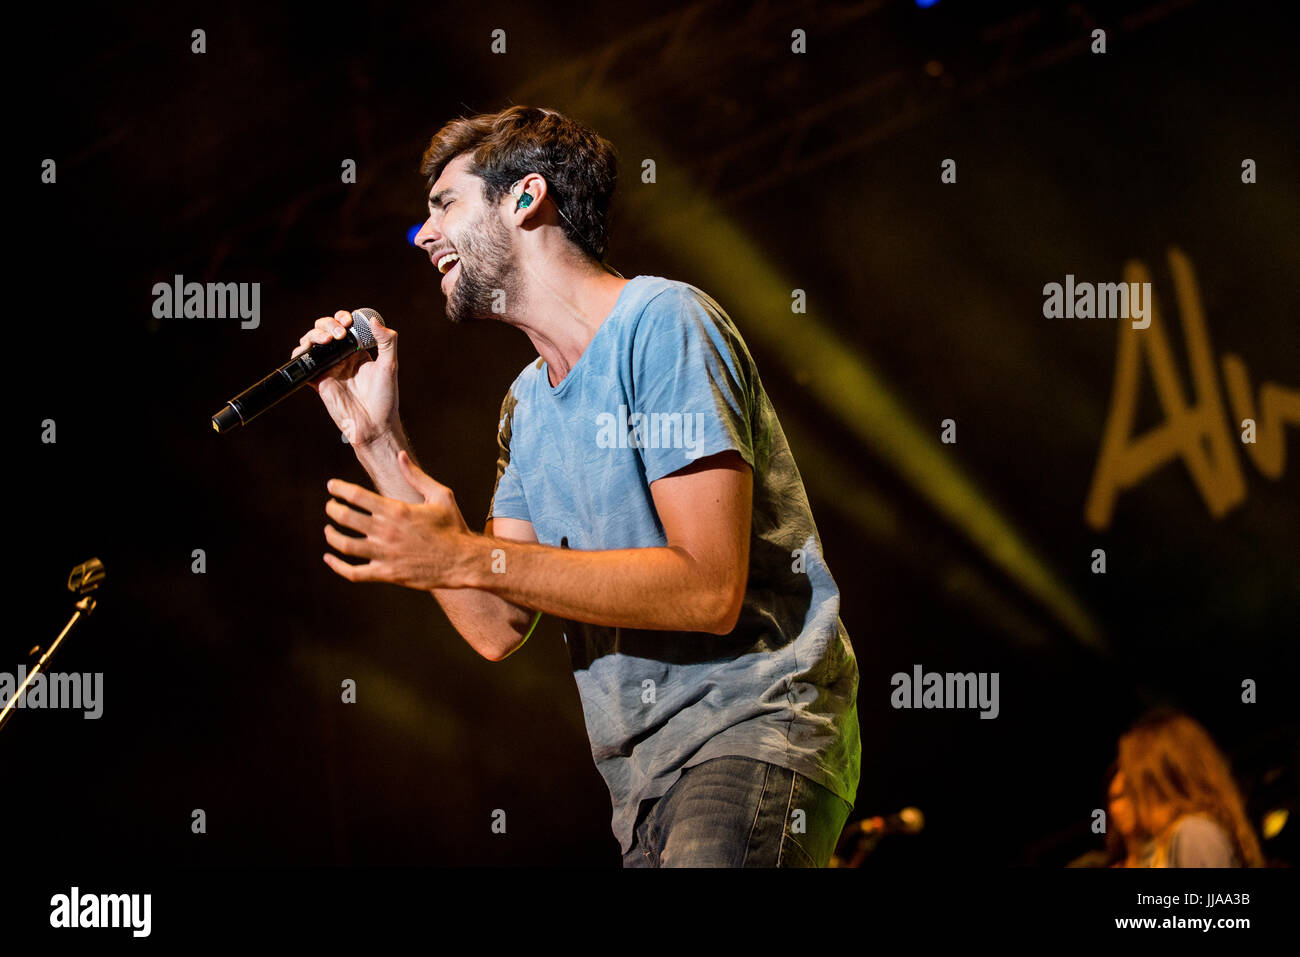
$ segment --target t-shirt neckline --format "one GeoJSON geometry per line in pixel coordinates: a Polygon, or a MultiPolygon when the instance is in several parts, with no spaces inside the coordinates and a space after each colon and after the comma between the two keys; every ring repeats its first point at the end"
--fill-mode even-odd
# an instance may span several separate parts
{"type": "Polygon", "coordinates": [[[575,379],[577,373],[583,368],[584,361],[602,335],[622,309],[629,289],[643,277],[639,275],[629,280],[622,288],[613,306],[577,360],[559,384],[552,386],[549,379],[549,367],[547,362],[543,359],[541,370],[543,384],[553,397],[559,397],[565,390],[567,385],[575,379]]]}

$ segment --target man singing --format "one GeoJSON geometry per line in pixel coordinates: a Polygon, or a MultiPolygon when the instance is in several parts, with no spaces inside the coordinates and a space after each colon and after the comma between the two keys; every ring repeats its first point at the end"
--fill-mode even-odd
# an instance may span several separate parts
{"type": "MultiPolygon", "coordinates": [[[[495,488],[483,534],[469,530],[450,491],[417,465],[398,414],[396,332],[375,322],[376,360],[363,352],[330,369],[314,386],[379,491],[332,479],[326,513],[352,536],[327,525],[326,542],[356,564],[326,553],[328,567],[350,581],[383,581],[431,591],[466,642],[487,659],[500,662],[522,646],[542,612],[561,617],[595,761],[613,796],[612,826],[626,866],[826,866],[856,796],[860,761],[856,663],[799,472],[747,347],[729,317],[713,299],[687,283],[651,276],[624,279],[604,263],[617,160],[610,142],[553,110],[516,106],[495,114],[451,121],[434,136],[423,157],[430,215],[414,240],[440,272],[450,321],[500,320],[526,333],[539,355],[513,380],[501,408],[495,488]]],[[[293,353],[344,334],[350,314],[320,318],[293,353]]]]}

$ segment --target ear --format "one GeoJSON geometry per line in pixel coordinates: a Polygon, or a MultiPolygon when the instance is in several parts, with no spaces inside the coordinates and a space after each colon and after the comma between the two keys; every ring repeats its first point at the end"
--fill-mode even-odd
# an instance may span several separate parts
{"type": "Polygon", "coordinates": [[[515,201],[513,211],[517,212],[537,206],[547,191],[546,180],[538,174],[530,173],[521,178],[511,185],[510,192],[515,201]]]}

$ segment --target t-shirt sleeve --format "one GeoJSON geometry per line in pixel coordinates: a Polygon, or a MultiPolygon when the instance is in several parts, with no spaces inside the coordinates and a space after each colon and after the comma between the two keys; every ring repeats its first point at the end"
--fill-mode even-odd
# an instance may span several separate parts
{"type": "Polygon", "coordinates": [[[1203,816],[1190,816],[1178,825],[1171,839],[1169,857],[1169,867],[1198,868],[1209,867],[1224,868],[1237,866],[1238,862],[1233,844],[1228,835],[1217,823],[1203,816]]]}
{"type": "Polygon", "coordinates": [[[754,397],[752,360],[735,330],[712,302],[684,285],[658,295],[648,303],[633,335],[629,424],[649,483],[690,465],[700,458],[730,450],[738,451],[750,467],[754,466],[752,424],[754,397]]]}
{"type": "Polygon", "coordinates": [[[497,436],[498,456],[494,489],[488,512],[488,518],[512,518],[531,521],[523,488],[519,476],[519,469],[511,454],[511,441],[517,403],[513,384],[502,404],[497,436]]]}

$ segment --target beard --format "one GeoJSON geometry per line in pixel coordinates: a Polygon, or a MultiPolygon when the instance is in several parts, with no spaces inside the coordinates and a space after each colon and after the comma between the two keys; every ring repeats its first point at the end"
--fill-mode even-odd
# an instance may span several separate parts
{"type": "Polygon", "coordinates": [[[459,273],[449,294],[446,313],[449,320],[454,323],[503,318],[506,310],[514,305],[518,286],[509,234],[492,209],[485,209],[480,217],[466,229],[463,243],[457,243],[455,247],[459,255],[459,273]]]}

